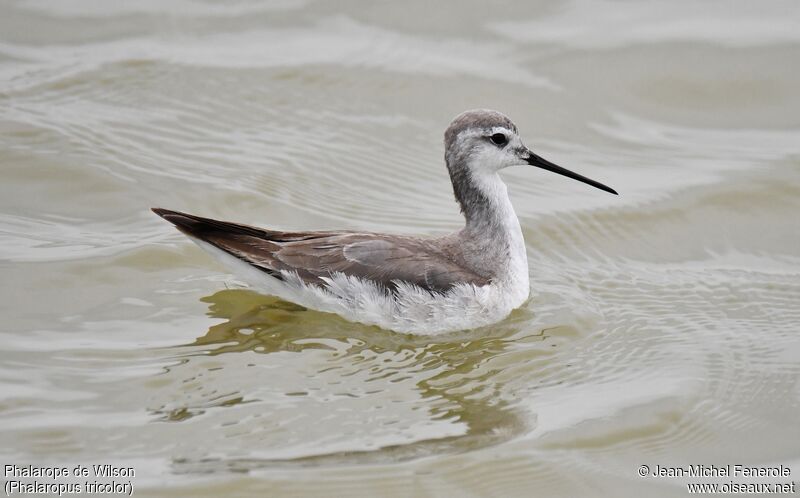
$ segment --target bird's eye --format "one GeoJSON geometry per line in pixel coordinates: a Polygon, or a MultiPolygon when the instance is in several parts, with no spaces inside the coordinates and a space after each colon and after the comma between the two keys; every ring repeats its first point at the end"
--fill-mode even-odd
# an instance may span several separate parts
{"type": "Polygon", "coordinates": [[[496,145],[501,146],[505,145],[507,142],[507,136],[501,133],[496,133],[490,136],[490,140],[496,145]]]}

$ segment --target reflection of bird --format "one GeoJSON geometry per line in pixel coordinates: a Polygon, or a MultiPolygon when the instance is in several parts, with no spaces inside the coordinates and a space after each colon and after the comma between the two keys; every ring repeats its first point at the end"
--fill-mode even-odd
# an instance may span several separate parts
{"type": "Polygon", "coordinates": [[[350,320],[404,332],[427,334],[482,326],[500,321],[529,297],[528,269],[525,246],[520,226],[498,171],[508,166],[531,165],[561,174],[615,194],[613,189],[555,165],[536,155],[523,145],[514,124],[503,114],[488,110],[471,110],[457,116],[445,132],[445,157],[456,199],[466,220],[466,226],[458,232],[435,238],[421,238],[377,233],[336,231],[312,232],[284,232],[215,220],[158,208],[152,210],[174,225],[199,245],[239,272],[242,276],[265,292],[316,310],[337,313],[350,320]]]}

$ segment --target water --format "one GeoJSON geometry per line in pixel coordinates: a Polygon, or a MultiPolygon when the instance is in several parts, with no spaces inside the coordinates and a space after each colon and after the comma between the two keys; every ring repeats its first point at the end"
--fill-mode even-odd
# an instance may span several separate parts
{"type": "Polygon", "coordinates": [[[0,445],[3,464],[71,465],[111,463],[135,467],[134,490],[140,496],[358,495],[363,496],[684,496],[686,479],[639,478],[638,465],[790,465],[794,480],[800,471],[800,102],[800,10],[795,2],[619,3],[613,2],[389,3],[145,1],[129,3],[10,1],[0,6],[0,317],[0,445]],[[337,228],[437,234],[461,223],[442,161],[442,132],[453,115],[472,107],[497,108],[515,119],[527,144],[546,158],[618,189],[618,198],[547,172],[521,168],[504,173],[527,240],[534,297],[499,325],[430,340],[362,326],[253,293],[148,209],[155,205],[276,228],[337,228]]]}

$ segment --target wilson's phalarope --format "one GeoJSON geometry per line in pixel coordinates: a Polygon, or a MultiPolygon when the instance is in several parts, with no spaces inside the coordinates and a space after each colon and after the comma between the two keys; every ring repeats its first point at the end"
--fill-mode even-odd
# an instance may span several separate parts
{"type": "Polygon", "coordinates": [[[466,220],[464,229],[435,239],[375,233],[342,231],[302,232],[277,231],[210,219],[154,207],[154,212],[174,225],[199,245],[240,273],[264,292],[315,310],[336,313],[350,320],[403,332],[432,334],[487,325],[501,320],[526,301],[529,295],[529,277],[525,245],[520,225],[498,171],[509,166],[531,165],[575,179],[614,194],[613,189],[551,163],[533,153],[522,142],[515,126],[504,114],[489,110],[471,110],[457,116],[445,132],[445,158],[456,199],[466,220]]]}

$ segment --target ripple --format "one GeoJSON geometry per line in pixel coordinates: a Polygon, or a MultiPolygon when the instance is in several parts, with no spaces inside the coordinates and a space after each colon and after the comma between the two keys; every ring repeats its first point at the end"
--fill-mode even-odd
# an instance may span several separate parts
{"type": "Polygon", "coordinates": [[[138,215],[134,216],[137,221],[117,220],[107,223],[99,223],[53,216],[44,218],[35,218],[7,215],[0,215],[0,234],[4,240],[0,252],[0,260],[15,262],[37,262],[95,258],[111,255],[143,247],[161,238],[161,234],[149,227],[151,223],[144,223],[148,227],[143,227],[142,217],[138,215]]]}
{"type": "Polygon", "coordinates": [[[624,45],[632,45],[646,43],[704,42],[735,46],[746,46],[800,42],[794,16],[786,11],[798,8],[795,4],[776,2],[759,5],[738,5],[736,9],[724,8],[728,4],[719,1],[689,6],[676,10],[652,1],[639,3],[620,9],[618,5],[609,1],[598,3],[584,0],[570,3],[541,19],[500,22],[494,24],[495,32],[503,36],[528,43],[548,43],[595,50],[624,45]]]}
{"type": "Polygon", "coordinates": [[[457,333],[434,344],[411,335],[381,333],[373,327],[356,326],[322,313],[315,312],[247,291],[222,291],[206,298],[212,316],[225,319],[196,340],[179,362],[165,370],[165,379],[174,389],[161,390],[173,398],[154,405],[150,412],[160,420],[188,423],[196,418],[214,418],[203,422],[228,427],[230,423],[237,426],[236,434],[229,433],[218,445],[258,444],[260,459],[181,459],[177,467],[182,472],[202,472],[210,467],[246,470],[277,465],[303,466],[403,460],[497,444],[523,431],[529,422],[497,395],[508,380],[504,371],[532,354],[540,363],[550,354],[545,339],[517,343],[514,321],[485,335],[457,333]],[[267,414],[277,427],[265,430],[262,414],[267,414]],[[267,362],[242,353],[272,356],[267,362]],[[326,414],[315,422],[307,417],[317,413],[326,414]],[[334,434],[325,429],[333,425],[338,428],[334,434]],[[316,442],[309,447],[309,437],[316,442]]]}
{"type": "Polygon", "coordinates": [[[359,23],[344,16],[335,16],[306,26],[240,30],[232,32],[204,33],[188,42],[186,38],[179,40],[140,38],[107,41],[101,44],[86,44],[74,46],[49,46],[45,49],[6,43],[0,44],[0,52],[6,56],[29,60],[29,64],[14,68],[5,68],[6,79],[19,80],[34,67],[53,66],[52,62],[58,61],[58,67],[75,66],[92,69],[120,61],[120,54],[124,54],[124,60],[155,60],[204,67],[239,68],[288,68],[332,64],[348,67],[372,67],[391,72],[438,75],[465,75],[496,80],[538,88],[555,88],[548,80],[499,55],[510,48],[503,42],[475,43],[467,38],[454,38],[446,41],[409,35],[359,23]],[[281,50],[264,50],[264,47],[279,47],[281,50]]]}

